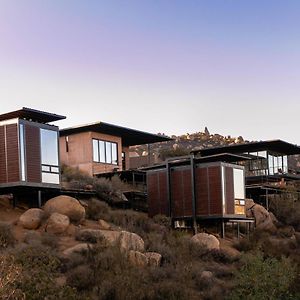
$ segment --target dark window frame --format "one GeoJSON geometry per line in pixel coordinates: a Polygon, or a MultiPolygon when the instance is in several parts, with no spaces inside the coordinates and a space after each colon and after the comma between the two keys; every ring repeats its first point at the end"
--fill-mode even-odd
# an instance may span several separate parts
{"type": "Polygon", "coordinates": [[[92,146],[93,158],[92,158],[94,163],[105,164],[109,165],[118,166],[119,162],[118,147],[118,143],[106,140],[100,139],[92,138],[92,146]],[[116,162],[107,162],[107,154],[106,156],[107,150],[107,145],[110,144],[110,153],[111,161],[114,156],[113,153],[113,148],[115,147],[111,146],[114,144],[116,147],[115,146],[116,152],[116,162]],[[95,161],[94,158],[94,141],[96,141],[98,145],[97,147],[98,161],[95,161]],[[100,155],[101,151],[100,150],[100,143],[101,141],[104,145],[104,157],[105,155],[104,161],[100,161],[102,160],[102,157],[100,155]]]}

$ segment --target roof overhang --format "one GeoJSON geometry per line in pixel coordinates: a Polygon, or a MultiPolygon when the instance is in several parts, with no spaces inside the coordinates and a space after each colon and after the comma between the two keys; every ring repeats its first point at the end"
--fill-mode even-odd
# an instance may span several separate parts
{"type": "Polygon", "coordinates": [[[300,147],[296,145],[280,140],[272,140],[268,141],[253,142],[241,144],[237,144],[226,146],[208,148],[191,151],[193,152],[191,153],[198,154],[201,156],[206,156],[224,153],[228,153],[239,154],[246,152],[257,152],[266,150],[285,155],[291,155],[300,154],[300,147]]]}
{"type": "Polygon", "coordinates": [[[24,107],[22,109],[6,113],[0,115],[0,121],[1,121],[18,118],[23,119],[29,120],[40,123],[47,123],[65,119],[66,117],[64,116],[46,112],[33,109],[24,107]]]}
{"type": "Polygon", "coordinates": [[[85,132],[96,132],[109,135],[121,137],[123,146],[130,146],[146,144],[150,144],[159,142],[163,142],[173,140],[166,136],[154,134],[149,133],[137,130],[119,126],[103,122],[95,123],[63,129],[60,130],[60,136],[65,136],[85,132]]]}

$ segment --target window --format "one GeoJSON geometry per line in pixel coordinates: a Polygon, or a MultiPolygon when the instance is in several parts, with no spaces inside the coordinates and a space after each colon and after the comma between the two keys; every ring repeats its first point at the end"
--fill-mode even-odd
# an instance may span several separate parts
{"type": "Polygon", "coordinates": [[[41,139],[41,150],[42,172],[42,182],[45,183],[59,184],[60,180],[59,179],[59,170],[58,147],[58,133],[52,130],[40,129],[41,139]]]}
{"type": "Polygon", "coordinates": [[[118,164],[118,154],[117,143],[112,142],[93,139],[93,161],[95,162],[111,164],[116,165],[118,164]]]}
{"type": "Polygon", "coordinates": [[[241,169],[236,169],[235,167],[234,172],[234,198],[237,199],[245,199],[245,186],[244,175],[244,171],[241,169]]]}

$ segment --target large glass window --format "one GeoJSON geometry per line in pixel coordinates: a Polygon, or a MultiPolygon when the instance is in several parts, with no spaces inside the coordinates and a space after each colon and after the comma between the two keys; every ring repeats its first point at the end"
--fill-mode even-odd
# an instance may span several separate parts
{"type": "Polygon", "coordinates": [[[245,199],[245,186],[244,171],[241,169],[234,168],[234,195],[235,199],[245,199]]]}
{"type": "Polygon", "coordinates": [[[283,174],[288,172],[288,161],[287,156],[269,154],[268,157],[269,171],[269,175],[279,174],[283,174]]]}
{"type": "Polygon", "coordinates": [[[117,165],[118,163],[118,154],[117,143],[112,142],[93,139],[93,161],[96,162],[111,164],[117,165]]]}
{"type": "Polygon", "coordinates": [[[58,134],[56,131],[44,129],[40,129],[41,141],[41,150],[42,172],[42,183],[48,183],[59,184],[59,167],[58,144],[58,134]]]}

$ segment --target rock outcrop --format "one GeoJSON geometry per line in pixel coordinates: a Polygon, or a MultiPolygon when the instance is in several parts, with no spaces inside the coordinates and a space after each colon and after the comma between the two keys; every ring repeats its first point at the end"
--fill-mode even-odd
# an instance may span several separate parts
{"type": "Polygon", "coordinates": [[[276,230],[276,226],[274,224],[272,219],[273,217],[264,207],[260,205],[255,203],[252,199],[246,199],[245,205],[246,215],[247,217],[251,217],[255,219],[255,224],[257,229],[273,232],[277,231],[276,230]]]}
{"type": "Polygon", "coordinates": [[[75,222],[79,222],[85,218],[85,209],[80,203],[77,199],[68,196],[62,195],[63,196],[58,196],[49,200],[48,200],[44,206],[44,210],[47,215],[51,215],[53,213],[59,213],[68,216],[70,220],[75,222]]]}
{"type": "Polygon", "coordinates": [[[121,231],[118,242],[118,244],[121,250],[129,251],[132,250],[142,252],[144,252],[145,248],[143,239],[138,235],[137,234],[125,231],[121,231]]]}
{"type": "Polygon", "coordinates": [[[145,255],[146,256],[148,260],[148,264],[149,266],[158,267],[161,265],[162,257],[162,255],[156,252],[146,252],[145,255]]]}
{"type": "Polygon", "coordinates": [[[68,227],[70,223],[69,217],[65,215],[58,213],[53,213],[49,218],[47,221],[46,228],[46,232],[50,233],[57,234],[65,232],[68,227]]]}
{"type": "Polygon", "coordinates": [[[29,209],[22,214],[19,219],[19,223],[23,228],[28,229],[32,229],[30,230],[36,229],[41,225],[43,217],[44,217],[44,211],[38,208],[32,208],[30,209],[29,209]]]}
{"type": "Polygon", "coordinates": [[[130,263],[136,266],[143,267],[147,266],[148,264],[148,259],[146,255],[138,251],[130,250],[128,253],[128,259],[130,263]]]}
{"type": "Polygon", "coordinates": [[[73,254],[74,253],[82,253],[83,251],[87,251],[89,250],[91,246],[87,243],[82,243],[78,244],[63,251],[63,254],[67,256],[69,256],[73,254]]]}
{"type": "Polygon", "coordinates": [[[110,245],[116,245],[118,242],[120,236],[120,232],[116,231],[107,230],[93,229],[83,229],[77,232],[76,238],[81,241],[87,241],[85,242],[95,243],[99,240],[103,240],[102,239],[110,245]]]}
{"type": "Polygon", "coordinates": [[[219,250],[220,248],[220,243],[218,239],[214,236],[210,234],[204,233],[199,233],[195,235],[191,238],[192,243],[193,242],[196,243],[202,247],[206,248],[209,250],[219,250]]]}

